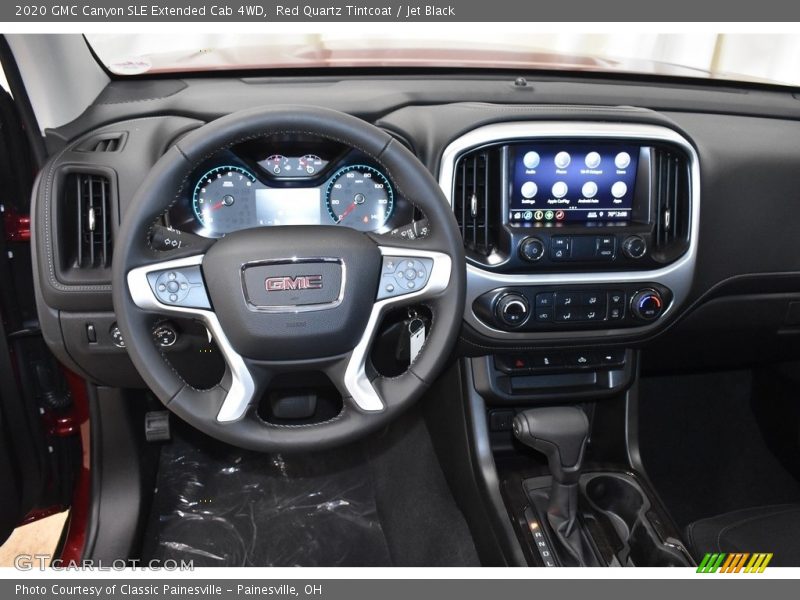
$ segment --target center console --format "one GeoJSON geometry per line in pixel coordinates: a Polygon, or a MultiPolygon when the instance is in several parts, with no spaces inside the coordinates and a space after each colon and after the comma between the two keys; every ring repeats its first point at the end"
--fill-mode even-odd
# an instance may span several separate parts
{"type": "Polygon", "coordinates": [[[675,130],[650,124],[564,121],[499,123],[480,127],[453,141],[443,153],[439,180],[461,229],[468,268],[465,337],[472,344],[473,356],[462,361],[475,449],[479,453],[490,500],[509,519],[530,566],[686,566],[693,562],[635,458],[634,440],[638,344],[667,324],[689,297],[696,261],[699,209],[699,161],[693,145],[675,130]],[[549,456],[545,466],[538,451],[549,456]]]}
{"type": "Polygon", "coordinates": [[[501,339],[571,339],[596,336],[622,336],[653,330],[686,300],[694,271],[699,204],[699,167],[694,147],[676,131],[660,126],[626,123],[526,122],[489,125],[474,130],[452,142],[443,154],[439,183],[450,201],[463,236],[468,264],[466,321],[482,336],[501,339]]]}

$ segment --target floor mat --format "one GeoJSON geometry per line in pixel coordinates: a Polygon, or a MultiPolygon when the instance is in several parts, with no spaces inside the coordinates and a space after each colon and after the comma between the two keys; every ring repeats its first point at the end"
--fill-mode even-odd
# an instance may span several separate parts
{"type": "Polygon", "coordinates": [[[468,528],[447,487],[422,420],[408,415],[398,426],[358,444],[324,453],[287,456],[248,452],[224,445],[179,424],[172,441],[162,447],[157,487],[142,557],[157,559],[193,560],[196,566],[308,566],[479,565],[468,528]]]}
{"type": "Polygon", "coordinates": [[[641,454],[646,471],[677,524],[682,527],[698,519],[746,507],[800,501],[800,484],[781,464],[768,447],[751,406],[754,378],[749,370],[708,374],[642,378],[640,387],[639,426],[641,454]]]}

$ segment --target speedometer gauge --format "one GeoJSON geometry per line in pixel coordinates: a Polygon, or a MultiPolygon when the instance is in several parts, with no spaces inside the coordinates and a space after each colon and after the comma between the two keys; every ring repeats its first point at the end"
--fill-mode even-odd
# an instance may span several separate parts
{"type": "Polygon", "coordinates": [[[344,225],[360,231],[374,231],[383,226],[391,215],[394,204],[393,190],[387,178],[375,168],[364,165],[351,165],[343,168],[336,172],[329,183],[326,194],[326,206],[329,214],[334,223],[344,225]]]}
{"type": "Polygon", "coordinates": [[[193,195],[193,212],[208,236],[218,236],[250,226],[255,218],[255,205],[254,196],[256,177],[245,169],[237,166],[219,166],[205,173],[196,184],[193,195]]]}

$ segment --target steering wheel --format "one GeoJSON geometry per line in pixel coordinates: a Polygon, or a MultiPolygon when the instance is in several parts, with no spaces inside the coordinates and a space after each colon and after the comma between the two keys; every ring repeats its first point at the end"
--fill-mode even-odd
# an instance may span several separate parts
{"type": "Polygon", "coordinates": [[[115,243],[113,263],[113,304],[130,358],[147,385],[168,409],[199,430],[224,442],[259,451],[302,451],[345,444],[383,426],[418,399],[444,367],[459,332],[464,306],[466,269],[460,233],[452,211],[433,177],[411,152],[384,131],[352,116],[322,108],[277,106],[239,111],[204,125],[173,145],[152,168],[127,210],[115,243]],[[269,135],[314,135],[357,149],[381,165],[392,184],[429,218],[429,234],[412,240],[360,232],[341,226],[281,226],[247,229],[228,234],[203,251],[193,250],[168,260],[150,244],[150,229],[186,188],[193,169],[215,153],[246,141],[269,135]],[[155,344],[150,330],[155,315],[194,317],[202,322],[214,339],[226,362],[222,381],[209,389],[197,389],[184,380],[155,344]],[[299,425],[270,423],[259,416],[256,407],[276,375],[323,371],[342,395],[342,408],[336,416],[323,422],[299,425]],[[403,375],[387,378],[370,368],[369,352],[383,315],[388,309],[423,303],[432,313],[431,327],[421,351],[403,375]]]}

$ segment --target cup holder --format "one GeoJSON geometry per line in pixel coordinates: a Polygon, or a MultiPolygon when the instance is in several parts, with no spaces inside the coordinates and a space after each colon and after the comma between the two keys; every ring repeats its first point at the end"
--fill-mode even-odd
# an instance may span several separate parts
{"type": "Polygon", "coordinates": [[[651,506],[649,499],[634,479],[624,474],[610,473],[584,475],[581,479],[581,485],[585,497],[595,511],[606,517],[615,530],[621,544],[620,549],[616,554],[621,564],[635,566],[688,566],[688,561],[675,546],[663,542],[654,529],[647,516],[651,506]]]}

